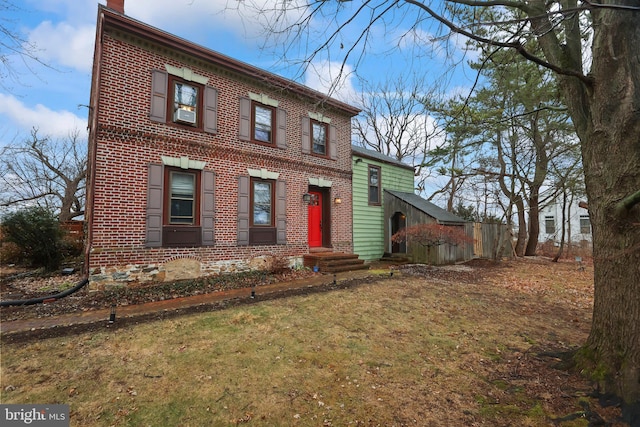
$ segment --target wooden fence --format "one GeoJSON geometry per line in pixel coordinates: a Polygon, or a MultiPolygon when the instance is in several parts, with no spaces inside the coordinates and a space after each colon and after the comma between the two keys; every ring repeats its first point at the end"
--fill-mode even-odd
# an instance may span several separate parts
{"type": "Polygon", "coordinates": [[[513,249],[511,235],[509,228],[505,224],[489,223],[469,223],[465,225],[465,232],[474,238],[474,244],[468,246],[465,250],[465,260],[476,258],[498,259],[504,257],[513,257],[513,249]]]}

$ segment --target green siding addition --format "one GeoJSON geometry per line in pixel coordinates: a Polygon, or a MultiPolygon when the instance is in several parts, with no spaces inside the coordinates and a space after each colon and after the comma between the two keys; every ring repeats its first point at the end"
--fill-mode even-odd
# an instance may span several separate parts
{"type": "Polygon", "coordinates": [[[353,240],[354,250],[364,261],[372,261],[381,258],[386,250],[384,241],[384,229],[387,222],[384,217],[384,190],[394,190],[408,192],[414,192],[414,174],[412,168],[407,168],[362,156],[355,152],[352,156],[352,162],[353,174],[352,178],[353,200],[353,240]],[[369,165],[380,166],[381,195],[382,199],[380,205],[370,206],[368,202],[368,175],[369,165]]]}

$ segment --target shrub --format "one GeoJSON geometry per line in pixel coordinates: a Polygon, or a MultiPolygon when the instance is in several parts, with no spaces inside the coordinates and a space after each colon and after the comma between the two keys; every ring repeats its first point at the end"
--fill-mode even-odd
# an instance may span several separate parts
{"type": "Polygon", "coordinates": [[[3,219],[3,224],[5,240],[16,244],[20,249],[24,260],[34,267],[43,267],[49,271],[58,269],[62,261],[62,240],[63,234],[56,216],[49,210],[39,207],[33,207],[8,214],[3,219]]]}

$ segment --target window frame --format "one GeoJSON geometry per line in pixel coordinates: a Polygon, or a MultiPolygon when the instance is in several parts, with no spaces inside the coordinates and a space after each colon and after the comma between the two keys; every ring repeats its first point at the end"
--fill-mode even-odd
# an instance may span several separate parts
{"type": "Polygon", "coordinates": [[[249,181],[249,245],[273,245],[277,244],[277,227],[276,222],[277,220],[276,203],[277,191],[276,193],[277,180],[265,179],[255,177],[251,177],[249,181]],[[255,183],[268,183],[270,186],[270,224],[257,224],[254,222],[255,214],[255,183]]]}
{"type": "Polygon", "coordinates": [[[590,234],[592,231],[590,219],[589,215],[580,215],[579,219],[580,221],[580,233],[583,234],[590,234]],[[586,221],[586,225],[583,225],[583,221],[586,221]],[[587,229],[587,231],[583,230],[587,229]]]}
{"type": "Polygon", "coordinates": [[[329,143],[329,124],[312,119],[310,121],[310,136],[311,154],[328,159],[330,150],[329,143]],[[316,143],[314,128],[316,126],[321,126],[324,130],[324,153],[320,153],[315,150],[316,143]]]}
{"type": "Polygon", "coordinates": [[[201,84],[192,81],[188,81],[172,74],[168,74],[167,102],[167,123],[191,129],[204,130],[204,116],[205,112],[204,105],[204,96],[205,86],[201,84]],[[179,83],[196,88],[198,92],[197,97],[195,110],[196,114],[196,120],[194,124],[178,121],[175,118],[176,109],[174,109],[175,103],[176,83],[179,83]]]}
{"type": "Polygon", "coordinates": [[[165,167],[164,178],[163,211],[163,226],[178,227],[200,227],[201,205],[201,171],[190,169],[187,170],[174,167],[165,167]],[[188,174],[194,176],[193,215],[193,222],[189,223],[171,222],[171,177],[173,173],[188,174]]]}
{"type": "Polygon", "coordinates": [[[381,167],[373,164],[368,164],[367,184],[368,204],[372,206],[381,206],[381,167]],[[376,186],[371,185],[372,169],[377,171],[378,182],[376,186]],[[373,187],[377,187],[377,201],[372,201],[371,195],[371,191],[373,187]]]}
{"type": "Polygon", "coordinates": [[[277,136],[276,137],[277,129],[277,108],[272,106],[255,101],[251,100],[250,114],[251,116],[250,120],[251,120],[250,138],[252,142],[269,146],[276,146],[277,136]],[[270,141],[264,141],[256,138],[256,114],[257,108],[262,108],[271,111],[271,121],[270,125],[271,139],[270,141]]]}
{"type": "Polygon", "coordinates": [[[251,177],[250,182],[249,205],[249,213],[250,211],[249,223],[250,227],[259,227],[264,228],[271,227],[275,227],[275,185],[276,181],[272,180],[251,177]],[[269,184],[270,188],[270,219],[269,224],[257,224],[254,222],[255,214],[255,183],[265,183],[269,184]]]}
{"type": "Polygon", "coordinates": [[[545,216],[545,234],[549,234],[551,235],[556,233],[555,218],[555,216],[545,216]],[[549,228],[550,228],[549,224],[551,224],[552,231],[550,233],[549,228]]]}

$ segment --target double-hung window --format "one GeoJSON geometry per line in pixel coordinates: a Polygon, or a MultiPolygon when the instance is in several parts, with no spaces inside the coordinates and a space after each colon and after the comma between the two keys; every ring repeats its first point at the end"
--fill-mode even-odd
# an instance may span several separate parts
{"type": "Polygon", "coordinates": [[[268,180],[256,178],[251,178],[250,189],[250,217],[249,221],[250,231],[250,244],[258,245],[271,244],[276,244],[275,207],[275,190],[276,182],[272,180],[268,180]]]}
{"type": "Polygon", "coordinates": [[[256,141],[269,144],[274,144],[275,140],[274,138],[275,108],[255,102],[252,102],[252,125],[252,132],[253,140],[256,141]]]}
{"type": "Polygon", "coordinates": [[[545,219],[545,233],[548,234],[555,234],[556,231],[555,226],[555,218],[552,216],[546,216],[545,219]]]}
{"type": "Polygon", "coordinates": [[[191,130],[202,131],[213,134],[217,133],[217,127],[218,91],[207,84],[208,78],[195,74],[191,70],[172,68],[173,74],[163,70],[152,70],[151,85],[151,98],[149,119],[154,122],[178,125],[191,130]]]}
{"type": "Polygon", "coordinates": [[[328,152],[327,153],[328,128],[328,124],[315,121],[311,121],[312,145],[312,153],[322,156],[327,156],[328,152]]]}
{"type": "Polygon", "coordinates": [[[198,128],[202,128],[202,97],[203,91],[202,86],[192,82],[187,82],[171,75],[170,80],[170,94],[169,98],[171,115],[171,121],[178,124],[192,126],[198,128]]]}
{"type": "Polygon", "coordinates": [[[580,233],[583,234],[587,234],[591,233],[591,227],[590,220],[588,215],[580,215],[580,233]]]}
{"type": "Polygon", "coordinates": [[[200,197],[201,186],[200,181],[200,171],[192,170],[185,170],[166,166],[165,171],[164,212],[162,246],[198,246],[202,244],[200,217],[201,202],[200,197]]]}
{"type": "Polygon", "coordinates": [[[370,205],[381,205],[380,177],[380,167],[371,165],[369,165],[368,180],[368,200],[370,205]]]}
{"type": "Polygon", "coordinates": [[[273,181],[253,180],[252,185],[252,195],[251,199],[252,203],[252,220],[251,225],[261,227],[266,227],[273,226],[273,181]]]}
{"type": "Polygon", "coordinates": [[[196,175],[193,173],[188,173],[175,171],[171,171],[169,179],[170,186],[169,197],[170,212],[169,219],[169,224],[180,224],[195,225],[196,201],[196,175]]]}

